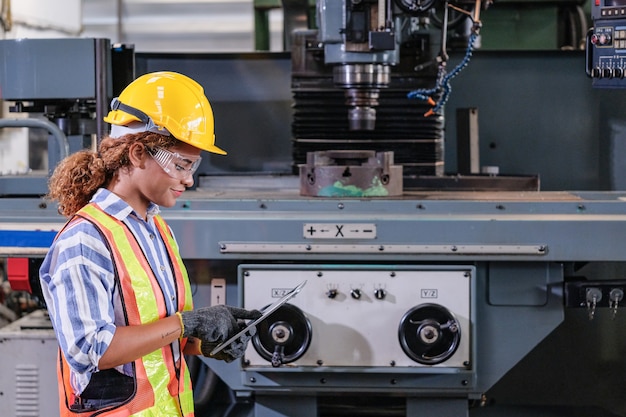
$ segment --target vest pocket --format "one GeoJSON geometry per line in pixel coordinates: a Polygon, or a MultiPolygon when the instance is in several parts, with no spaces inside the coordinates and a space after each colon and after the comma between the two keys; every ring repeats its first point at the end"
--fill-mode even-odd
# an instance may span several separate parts
{"type": "Polygon", "coordinates": [[[97,409],[117,403],[125,402],[133,396],[135,392],[135,378],[123,374],[114,369],[108,369],[93,374],[89,383],[85,390],[80,394],[77,405],[83,409],[97,409]]]}

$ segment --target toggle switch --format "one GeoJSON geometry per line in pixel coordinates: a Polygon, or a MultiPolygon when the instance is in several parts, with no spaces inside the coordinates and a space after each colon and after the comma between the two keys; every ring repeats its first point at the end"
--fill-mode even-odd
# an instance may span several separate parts
{"type": "Polygon", "coordinates": [[[611,301],[618,303],[623,299],[624,295],[624,291],[620,288],[615,288],[610,291],[609,297],[611,301]]]}
{"type": "Polygon", "coordinates": [[[612,319],[615,319],[617,312],[617,308],[619,307],[619,303],[622,301],[624,297],[624,293],[623,289],[619,288],[612,288],[609,294],[609,307],[611,308],[612,312],[612,319]]]}
{"type": "Polygon", "coordinates": [[[598,302],[602,300],[602,293],[600,289],[595,287],[591,287],[586,289],[586,298],[587,302],[593,302],[597,304],[598,302]]]}
{"type": "Polygon", "coordinates": [[[588,311],[589,316],[589,320],[593,320],[598,302],[602,301],[602,292],[599,288],[595,287],[590,287],[586,289],[586,303],[588,311]]]}

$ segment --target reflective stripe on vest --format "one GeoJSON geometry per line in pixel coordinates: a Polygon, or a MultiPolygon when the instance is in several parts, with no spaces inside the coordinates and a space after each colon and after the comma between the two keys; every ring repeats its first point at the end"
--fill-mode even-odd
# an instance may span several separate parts
{"type": "MultiPolygon", "coordinates": [[[[180,363],[177,371],[171,345],[165,346],[135,361],[134,366],[137,386],[135,395],[119,408],[104,409],[90,413],[76,413],[69,409],[68,405],[73,403],[73,396],[69,380],[69,368],[61,353],[59,371],[59,385],[63,385],[65,392],[61,393],[61,416],[87,416],[122,417],[134,416],[143,417],[178,416],[193,417],[193,396],[190,376],[182,354],[185,340],[181,340],[180,363]]],[[[167,316],[163,294],[148,262],[132,232],[121,222],[105,213],[96,204],[89,204],[78,212],[77,216],[85,218],[96,226],[105,238],[110,249],[120,286],[125,317],[128,325],[137,325],[150,323],[167,316]]],[[[186,271],[175,242],[168,227],[160,216],[155,216],[155,223],[167,249],[172,266],[176,284],[179,311],[188,310],[193,307],[190,287],[186,271]]]]}

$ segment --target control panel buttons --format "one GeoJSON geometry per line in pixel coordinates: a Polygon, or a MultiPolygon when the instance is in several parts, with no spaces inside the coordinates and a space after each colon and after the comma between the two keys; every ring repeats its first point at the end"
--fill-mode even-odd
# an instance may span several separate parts
{"type": "Polygon", "coordinates": [[[609,32],[603,32],[601,33],[596,33],[591,36],[590,40],[593,45],[602,46],[610,45],[612,38],[609,32]]]}
{"type": "Polygon", "coordinates": [[[606,45],[610,44],[612,38],[611,37],[609,33],[603,33],[598,36],[598,41],[599,45],[606,45]]]}
{"type": "Polygon", "coordinates": [[[624,68],[620,66],[614,67],[596,67],[592,68],[590,74],[592,78],[606,79],[610,79],[615,78],[620,79],[624,78],[625,73],[624,68]]]}
{"type": "Polygon", "coordinates": [[[595,67],[591,70],[591,74],[592,78],[600,78],[602,74],[602,72],[600,68],[599,67],[595,67]]]}

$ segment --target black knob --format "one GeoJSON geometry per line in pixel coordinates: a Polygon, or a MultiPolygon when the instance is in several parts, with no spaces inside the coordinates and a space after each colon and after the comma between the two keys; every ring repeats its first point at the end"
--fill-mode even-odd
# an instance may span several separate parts
{"type": "Polygon", "coordinates": [[[386,296],[386,292],[384,289],[380,288],[379,288],[375,290],[374,294],[376,299],[381,300],[385,298],[386,296]]]}
{"type": "Polygon", "coordinates": [[[352,288],[351,293],[352,298],[356,299],[360,299],[362,294],[361,290],[359,289],[353,289],[352,288]]]}

